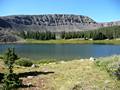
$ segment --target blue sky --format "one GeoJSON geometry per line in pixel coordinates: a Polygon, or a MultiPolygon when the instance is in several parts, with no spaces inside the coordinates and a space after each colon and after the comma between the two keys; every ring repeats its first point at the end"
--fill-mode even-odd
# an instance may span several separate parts
{"type": "Polygon", "coordinates": [[[0,16],[13,15],[31,15],[48,14],[72,14],[83,15],[91,17],[93,19],[98,22],[102,22],[115,21],[120,20],[120,0],[0,0],[0,16]]]}

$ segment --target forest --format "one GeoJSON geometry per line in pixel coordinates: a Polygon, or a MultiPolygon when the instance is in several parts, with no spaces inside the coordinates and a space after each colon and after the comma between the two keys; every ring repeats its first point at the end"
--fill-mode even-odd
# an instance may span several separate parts
{"type": "Polygon", "coordinates": [[[65,31],[58,34],[57,32],[57,34],[52,32],[46,31],[47,32],[42,32],[36,31],[38,32],[28,31],[22,31],[20,34],[21,37],[25,39],[29,39],[42,40],[49,40],[54,39],[52,40],[58,39],[55,37],[59,37],[59,39],[71,39],[82,38],[86,40],[90,39],[95,40],[101,40],[110,39],[108,40],[113,39],[120,38],[120,26],[112,26],[110,27],[105,27],[93,30],[86,31],[72,32],[65,32],[65,31]]]}

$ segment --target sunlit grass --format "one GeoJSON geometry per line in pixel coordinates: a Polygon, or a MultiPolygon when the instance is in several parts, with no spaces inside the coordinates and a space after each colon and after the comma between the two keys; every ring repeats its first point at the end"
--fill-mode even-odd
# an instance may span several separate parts
{"type": "MultiPolygon", "coordinates": [[[[31,83],[36,87],[26,88],[21,88],[18,90],[36,90],[36,88],[39,90],[39,89],[44,90],[120,90],[120,81],[117,80],[111,76],[110,75],[106,70],[107,69],[103,67],[108,67],[111,65],[116,65],[114,64],[120,61],[120,56],[110,56],[112,57],[99,58],[95,61],[91,61],[87,59],[84,59],[84,61],[79,60],[65,61],[61,61],[55,62],[57,61],[51,61],[51,60],[47,62],[48,61],[43,61],[33,62],[38,66],[36,67],[24,67],[15,65],[14,70],[15,73],[34,72],[32,71],[43,72],[55,72],[51,74],[41,74],[32,78],[23,78],[24,84],[31,83]]],[[[4,63],[0,63],[2,66],[3,64],[4,63]]]]}
{"type": "MultiPolygon", "coordinates": [[[[101,67],[96,66],[96,62],[90,61],[86,59],[85,61],[76,60],[64,62],[50,63],[44,64],[40,64],[39,67],[33,68],[30,67],[26,68],[21,68],[14,70],[17,72],[21,72],[38,71],[42,71],[42,72],[46,71],[50,71],[54,72],[53,74],[43,75],[38,76],[31,80],[30,82],[33,82],[34,85],[36,81],[37,82],[39,83],[40,78],[45,79],[47,83],[44,84],[44,87],[45,89],[41,89],[44,90],[45,90],[47,88],[50,88],[47,90],[89,90],[119,90],[120,88],[120,82],[115,79],[112,78],[107,71],[100,68],[101,67]],[[75,88],[80,88],[78,89],[73,89],[75,88]]],[[[40,88],[39,85],[38,88],[40,88]]]]}
{"type": "Polygon", "coordinates": [[[84,40],[74,39],[62,40],[64,39],[58,40],[36,40],[30,39],[26,39],[26,42],[24,43],[33,43],[40,44],[38,43],[43,44],[120,44],[120,40],[84,40]]]}

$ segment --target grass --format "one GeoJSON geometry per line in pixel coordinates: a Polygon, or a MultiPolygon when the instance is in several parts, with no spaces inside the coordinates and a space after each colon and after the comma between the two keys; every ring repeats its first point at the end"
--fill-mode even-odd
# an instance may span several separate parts
{"type": "Polygon", "coordinates": [[[120,90],[120,80],[119,82],[116,78],[112,78],[106,68],[109,68],[111,71],[111,67],[115,65],[117,65],[120,60],[120,56],[110,56],[112,57],[99,58],[95,61],[90,61],[87,59],[86,59],[83,61],[79,60],[75,60],[64,62],[65,61],[60,61],[56,63],[57,62],[52,61],[46,62],[48,61],[43,62],[42,61],[38,62],[35,62],[37,66],[38,67],[21,67],[15,66],[14,68],[14,72],[18,73],[31,72],[37,71],[38,72],[55,72],[53,73],[46,73],[48,74],[42,73],[40,74],[32,77],[30,78],[23,77],[23,83],[26,84],[31,83],[34,87],[23,88],[19,88],[19,90],[120,90]],[[41,65],[40,62],[41,62],[43,63],[41,65]]]}
{"type": "MultiPolygon", "coordinates": [[[[113,57],[99,58],[98,60],[94,62],[93,61],[85,60],[86,61],[75,60],[64,62],[50,63],[37,65],[40,67],[30,68],[32,67],[22,68],[16,69],[15,71],[19,73],[22,72],[42,71],[43,72],[54,72],[53,74],[49,74],[45,75],[44,74],[36,76],[35,77],[30,79],[26,78],[24,78],[24,82],[26,85],[26,82],[30,82],[34,85],[32,86],[36,86],[37,87],[33,87],[29,88],[29,90],[33,90],[37,88],[43,90],[120,90],[120,81],[119,81],[114,78],[112,78],[106,70],[106,69],[101,68],[105,66],[103,64],[105,61],[105,65],[111,64],[118,61],[119,60],[117,56],[115,56],[113,57]],[[97,62],[98,65],[98,61],[101,60],[102,60],[100,66],[96,65],[96,62],[97,62]]],[[[26,90],[28,89],[23,89],[26,90]]],[[[22,90],[21,88],[20,90],[22,90]]]]}
{"type": "Polygon", "coordinates": [[[102,70],[106,70],[111,76],[116,76],[114,75],[116,71],[120,66],[119,67],[120,63],[120,56],[115,55],[110,57],[98,58],[97,62],[96,60],[96,65],[100,67],[102,70]]]}
{"type": "Polygon", "coordinates": [[[26,41],[25,43],[33,44],[31,43],[40,44],[120,44],[120,40],[84,40],[74,39],[62,40],[64,39],[56,40],[36,40],[30,39],[26,39],[26,41]]]}

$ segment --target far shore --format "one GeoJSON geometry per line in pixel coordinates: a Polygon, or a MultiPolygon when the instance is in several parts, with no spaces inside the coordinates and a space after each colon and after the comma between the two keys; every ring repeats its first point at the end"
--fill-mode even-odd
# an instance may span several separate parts
{"type": "Polygon", "coordinates": [[[23,43],[27,44],[25,43],[30,44],[112,44],[115,45],[113,44],[118,45],[120,44],[120,40],[112,39],[114,40],[87,40],[73,39],[66,39],[52,40],[38,40],[30,39],[26,39],[26,40],[22,42],[23,41],[19,42],[15,42],[18,43],[23,43]]]}
{"type": "Polygon", "coordinates": [[[0,42],[0,44],[107,44],[120,45],[120,40],[119,39],[105,40],[88,40],[74,39],[66,39],[52,40],[37,40],[31,39],[27,39],[23,41],[11,42],[0,42]]]}

